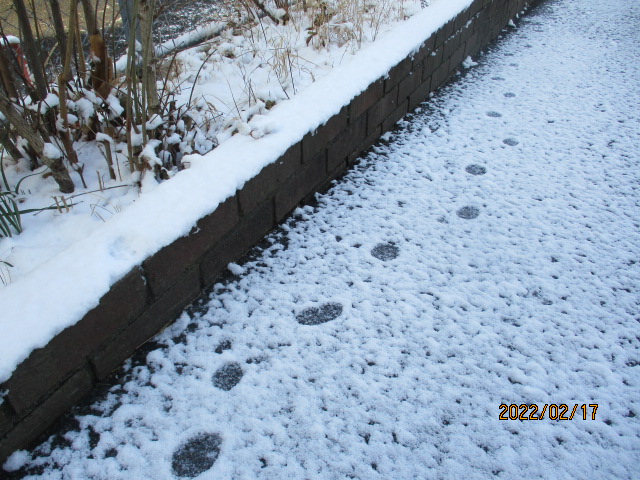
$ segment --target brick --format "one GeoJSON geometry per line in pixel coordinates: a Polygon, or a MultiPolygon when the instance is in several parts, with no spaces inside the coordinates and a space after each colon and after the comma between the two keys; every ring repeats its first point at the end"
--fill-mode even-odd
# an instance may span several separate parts
{"type": "Polygon", "coordinates": [[[441,27],[437,32],[436,41],[435,43],[436,47],[443,45],[448,38],[453,34],[454,30],[455,18],[454,18],[441,27]]]}
{"type": "Polygon", "coordinates": [[[318,188],[318,192],[324,193],[334,186],[335,180],[344,175],[348,167],[345,157],[345,160],[337,165],[335,168],[328,173],[325,182],[318,188]]]}
{"type": "Polygon", "coordinates": [[[509,5],[505,5],[503,10],[500,15],[499,20],[501,28],[507,28],[507,23],[511,20],[512,16],[510,13],[509,5]]]}
{"type": "Polygon", "coordinates": [[[441,48],[444,43],[448,38],[448,34],[447,36],[445,32],[444,26],[441,26],[436,32],[435,48],[441,48]]]}
{"type": "Polygon", "coordinates": [[[498,1],[491,4],[490,11],[490,18],[491,26],[492,38],[496,38],[501,32],[503,27],[503,23],[501,19],[501,13],[499,10],[500,6],[498,1]]]}
{"type": "Polygon", "coordinates": [[[2,438],[14,425],[17,419],[16,420],[15,414],[11,410],[8,402],[3,402],[0,406],[0,438],[2,438]]]}
{"type": "Polygon", "coordinates": [[[460,31],[468,21],[470,18],[470,11],[468,8],[461,12],[455,17],[454,22],[454,32],[460,31]]]}
{"type": "Polygon", "coordinates": [[[414,73],[407,76],[399,85],[398,98],[400,102],[403,99],[407,98],[416,90],[421,86],[422,82],[422,68],[414,73]]]}
{"type": "Polygon", "coordinates": [[[239,219],[237,196],[233,196],[218,206],[215,211],[199,220],[189,234],[176,240],[171,244],[165,247],[144,262],[144,267],[153,294],[157,297],[170,287],[182,273],[195,265],[200,257],[235,226],[239,219]]]}
{"type": "Polygon", "coordinates": [[[359,118],[372,106],[384,96],[384,79],[381,78],[369,85],[366,90],[354,98],[350,104],[349,111],[350,120],[352,121],[359,118]]]}
{"type": "Polygon", "coordinates": [[[408,112],[408,99],[405,98],[403,101],[399,102],[397,108],[391,113],[385,119],[382,124],[382,131],[385,132],[390,130],[394,128],[395,124],[408,112]]]}
{"type": "Polygon", "coordinates": [[[266,201],[255,209],[253,213],[245,218],[231,234],[216,245],[203,259],[201,265],[202,276],[205,286],[216,280],[220,274],[230,262],[236,261],[252,247],[258,243],[275,225],[273,202],[266,201]]]}
{"type": "Polygon", "coordinates": [[[238,198],[241,216],[249,214],[260,204],[273,194],[280,184],[290,177],[301,168],[302,157],[301,142],[290,147],[277,161],[265,167],[258,175],[247,182],[238,193],[238,198]]]}
{"type": "Polygon", "coordinates": [[[520,9],[519,2],[512,2],[508,7],[508,14],[509,18],[514,18],[520,11],[520,9]]]}
{"type": "Polygon", "coordinates": [[[111,328],[114,318],[122,319],[131,319],[139,314],[147,303],[147,296],[146,281],[143,275],[143,270],[139,267],[135,267],[131,271],[114,284],[106,294],[99,300],[99,305],[86,314],[82,322],[88,322],[94,334],[102,334],[103,329],[106,329],[105,334],[111,333],[111,328]]]}
{"type": "Polygon", "coordinates": [[[383,124],[387,117],[393,113],[398,108],[397,93],[397,88],[390,92],[386,96],[370,109],[368,116],[367,135],[371,133],[376,127],[383,124]]]}
{"type": "Polygon", "coordinates": [[[414,111],[423,101],[427,100],[428,96],[431,91],[431,76],[425,81],[423,81],[419,88],[414,91],[409,97],[409,102],[408,107],[409,111],[414,111]]]}
{"type": "Polygon", "coordinates": [[[424,42],[413,57],[413,64],[415,65],[423,62],[423,60],[433,52],[435,48],[436,33],[434,33],[424,42]]]}
{"type": "Polygon", "coordinates": [[[458,49],[452,56],[450,62],[450,68],[452,71],[457,69],[465,58],[465,46],[463,43],[462,45],[458,47],[458,49]]]}
{"type": "Polygon", "coordinates": [[[436,50],[430,55],[426,58],[423,73],[423,79],[431,77],[441,65],[443,60],[443,48],[441,47],[436,50]]]}
{"type": "Polygon", "coordinates": [[[503,28],[505,27],[508,21],[508,12],[503,10],[500,4],[496,2],[496,6],[494,10],[491,14],[492,24],[492,32],[496,32],[498,33],[493,33],[494,37],[501,33],[503,28]]]}
{"type": "Polygon", "coordinates": [[[0,463],[15,450],[28,447],[36,440],[62,415],[73,405],[89,393],[93,385],[90,371],[86,366],[72,375],[40,405],[32,411],[4,437],[0,443],[0,463]]]}
{"type": "Polygon", "coordinates": [[[490,15],[489,8],[484,8],[477,14],[476,21],[476,25],[481,25],[486,28],[490,25],[490,15]]]}
{"type": "Polygon", "coordinates": [[[317,189],[326,179],[326,152],[322,152],[301,171],[282,185],[275,197],[275,221],[279,222],[291,211],[306,197],[317,189]]]}
{"type": "Polygon", "coordinates": [[[140,269],[135,268],[113,286],[109,292],[101,298],[99,305],[88,313],[76,324],[65,329],[55,337],[44,347],[33,351],[28,358],[18,366],[11,377],[0,389],[9,389],[7,399],[19,417],[23,416],[39,399],[58,386],[61,381],[87,361],[86,357],[118,331],[125,327],[129,321],[142,312],[147,302],[147,288],[140,269]]]}
{"type": "Polygon", "coordinates": [[[510,4],[513,3],[513,0],[496,0],[498,4],[498,10],[504,17],[502,18],[506,18],[508,16],[509,8],[510,4]]]}
{"type": "Polygon", "coordinates": [[[400,62],[390,70],[385,78],[384,85],[384,93],[386,94],[390,92],[411,72],[412,68],[412,59],[409,57],[407,57],[400,62]]]}
{"type": "Polygon", "coordinates": [[[447,63],[443,63],[439,68],[434,74],[432,80],[432,89],[436,89],[442,87],[446,82],[451,72],[447,63]]]}
{"type": "Polygon", "coordinates": [[[446,62],[454,53],[457,49],[459,45],[459,37],[452,37],[444,44],[443,49],[443,62],[446,62]]]}
{"type": "Polygon", "coordinates": [[[345,165],[347,156],[351,154],[366,136],[367,131],[367,116],[363,115],[348,127],[349,128],[337,137],[333,144],[329,146],[327,153],[327,172],[333,172],[341,163],[345,165]]]}
{"type": "Polygon", "coordinates": [[[494,24],[491,29],[490,36],[490,41],[492,41],[498,38],[502,31],[502,27],[497,25],[498,24],[494,24]]]}
{"type": "Polygon", "coordinates": [[[379,126],[371,132],[364,141],[362,141],[358,147],[347,158],[347,162],[348,166],[353,166],[361,155],[373,145],[375,144],[382,134],[382,128],[383,127],[379,126]]]}
{"type": "Polygon", "coordinates": [[[492,21],[493,21],[497,19],[499,15],[503,5],[501,1],[499,0],[493,0],[488,7],[492,21]]]}
{"type": "Polygon", "coordinates": [[[310,160],[312,160],[334,140],[347,126],[349,115],[349,109],[346,105],[340,112],[333,116],[323,125],[319,127],[315,132],[311,132],[304,137],[302,141],[302,153],[303,163],[307,163],[310,160]]]}
{"type": "Polygon", "coordinates": [[[465,43],[465,57],[470,56],[474,57],[480,50],[482,46],[479,40],[478,34],[476,31],[465,43]]]}
{"type": "Polygon", "coordinates": [[[476,32],[465,42],[464,47],[464,52],[465,56],[475,57],[481,49],[480,41],[478,38],[478,33],[476,32]]]}
{"type": "Polygon", "coordinates": [[[466,40],[472,36],[475,30],[473,26],[473,24],[469,25],[469,26],[462,29],[460,35],[460,42],[466,42],[466,40]]]}
{"type": "Polygon", "coordinates": [[[181,312],[187,304],[197,297],[201,290],[200,274],[198,266],[183,273],[175,282],[174,285],[162,294],[143,314],[98,351],[92,354],[90,360],[99,381],[106,379],[114,369],[118,368],[123,362],[133,354],[136,349],[158,333],[168,324],[172,322],[181,312]]]}
{"type": "Polygon", "coordinates": [[[487,10],[484,10],[479,13],[478,20],[476,23],[475,28],[478,35],[479,42],[482,47],[486,46],[490,42],[491,29],[487,10]]]}
{"type": "Polygon", "coordinates": [[[483,0],[474,0],[470,7],[469,8],[470,16],[472,17],[476,15],[483,7],[483,0]]]}
{"type": "Polygon", "coordinates": [[[486,47],[487,46],[491,43],[492,38],[491,37],[491,31],[492,30],[488,29],[486,31],[480,32],[479,38],[479,42],[482,46],[482,48],[486,47]]]}
{"type": "Polygon", "coordinates": [[[462,41],[463,29],[456,31],[454,35],[452,35],[451,39],[456,41],[455,42],[454,45],[456,46],[456,50],[462,41]]]}

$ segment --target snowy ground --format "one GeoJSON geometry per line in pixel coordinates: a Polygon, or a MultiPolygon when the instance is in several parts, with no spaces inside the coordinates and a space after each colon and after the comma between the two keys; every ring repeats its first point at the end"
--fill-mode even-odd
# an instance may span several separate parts
{"type": "Polygon", "coordinates": [[[269,238],[266,246],[242,265],[231,265],[231,279],[216,286],[210,298],[189,308],[176,324],[162,334],[144,362],[132,362],[118,381],[92,405],[79,407],[76,428],[64,429],[34,451],[14,453],[4,468],[24,467],[36,477],[59,479],[167,479],[179,477],[251,479],[416,478],[637,478],[640,455],[640,266],[639,170],[640,126],[639,4],[633,0],[559,0],[545,4],[458,81],[435,98],[314,205],[298,210],[296,216],[269,238]],[[544,420],[498,420],[500,404],[544,405],[579,405],[574,419],[565,421],[544,420]],[[594,419],[582,419],[582,405],[598,404],[594,419]]]}

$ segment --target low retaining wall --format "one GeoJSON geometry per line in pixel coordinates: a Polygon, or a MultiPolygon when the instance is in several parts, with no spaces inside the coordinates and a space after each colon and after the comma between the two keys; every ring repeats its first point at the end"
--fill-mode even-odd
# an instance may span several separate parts
{"type": "Polygon", "coordinates": [[[199,220],[188,235],[177,240],[147,259],[118,282],[82,320],[61,332],[45,347],[34,351],[0,387],[0,391],[8,391],[0,407],[0,463],[15,450],[29,446],[71,406],[85,396],[97,382],[103,381],[140,346],[174,320],[204,287],[212,283],[229,263],[238,259],[284,219],[296,206],[327,186],[329,182],[353,164],[360,154],[372,145],[401,118],[425,100],[429,94],[445,83],[466,57],[475,55],[501,32],[503,27],[531,1],[521,0],[475,0],[470,6],[426,39],[419,50],[399,63],[383,78],[378,79],[316,131],[309,133],[274,163],[268,166],[210,214],[199,220]]]}

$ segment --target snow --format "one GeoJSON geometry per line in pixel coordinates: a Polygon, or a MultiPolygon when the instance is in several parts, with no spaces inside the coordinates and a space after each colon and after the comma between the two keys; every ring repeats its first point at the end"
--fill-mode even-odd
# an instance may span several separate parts
{"type": "MultiPolygon", "coordinates": [[[[59,105],[59,98],[57,94],[50,92],[43,101],[36,104],[28,105],[28,108],[31,110],[40,112],[45,113],[51,108],[55,107],[59,105]]],[[[30,99],[27,100],[30,101],[30,99]]]]}
{"type": "Polygon", "coordinates": [[[0,40],[0,46],[14,45],[18,45],[21,43],[19,38],[15,36],[11,35],[3,35],[3,36],[0,40]]]}
{"type": "Polygon", "coordinates": [[[245,269],[241,266],[235,263],[229,263],[227,267],[234,275],[241,275],[245,273],[245,269]]]}
{"type": "Polygon", "coordinates": [[[146,144],[144,148],[140,154],[140,158],[145,159],[152,167],[155,165],[162,165],[162,163],[156,154],[155,149],[160,145],[161,141],[159,140],[151,140],[146,144]]]}
{"type": "Polygon", "coordinates": [[[113,112],[114,114],[119,115],[123,113],[124,109],[116,97],[112,94],[111,94],[107,97],[106,102],[110,108],[113,112]]]}
{"type": "MultiPolygon", "coordinates": [[[[190,32],[183,34],[175,39],[171,39],[156,47],[155,54],[158,57],[166,56],[168,52],[184,48],[202,39],[212,37],[222,32],[226,26],[224,23],[216,22],[205,26],[201,26],[190,32]]],[[[126,56],[122,67],[122,71],[126,66],[126,56]]]]}
{"type": "Polygon", "coordinates": [[[81,117],[85,123],[89,123],[91,120],[91,118],[94,114],[94,101],[90,100],[86,98],[79,98],[75,103],[77,109],[81,117]]]}
{"type": "MultiPolygon", "coordinates": [[[[93,205],[93,197],[104,212],[116,212],[125,204],[127,209],[106,219],[102,217],[74,219],[61,212],[51,213],[65,219],[53,225],[44,225],[20,235],[20,245],[13,239],[4,239],[0,256],[16,266],[16,256],[24,265],[12,270],[12,283],[0,289],[0,302],[3,306],[2,331],[0,338],[0,381],[6,380],[15,368],[32,350],[43,346],[58,333],[76,322],[99,301],[111,285],[146,258],[177,238],[188,233],[197,220],[212,210],[309,132],[314,130],[411,52],[416,51],[426,38],[470,4],[471,0],[436,0],[426,9],[379,37],[375,43],[364,47],[357,55],[344,57],[343,62],[302,90],[289,101],[281,101],[268,111],[269,123],[257,118],[255,127],[247,123],[246,135],[236,135],[205,156],[186,154],[182,161],[190,167],[161,185],[145,180],[143,194],[138,199],[132,187],[122,187],[125,194],[116,198],[113,191],[90,192],[91,200],[81,197],[85,208],[93,205]],[[29,300],[34,291],[41,292],[37,303],[29,300]],[[44,292],[40,286],[49,285],[44,292]]],[[[103,155],[99,147],[86,144],[84,155],[102,159],[103,155]]],[[[114,95],[105,100],[114,112],[121,113],[122,108],[114,95]]],[[[125,170],[126,154],[121,154],[116,168],[125,170]]],[[[59,194],[51,183],[49,197],[59,194]]],[[[203,85],[202,95],[211,85],[203,85]]],[[[202,63],[195,63],[195,72],[202,63]]]]}
{"type": "Polygon", "coordinates": [[[4,465],[4,469],[9,472],[17,471],[25,465],[29,461],[29,456],[27,452],[23,451],[17,451],[6,461],[4,465]]]}
{"type": "Polygon", "coordinates": [[[54,160],[52,159],[58,159],[62,157],[62,153],[59,149],[59,148],[54,145],[50,143],[45,143],[44,146],[43,151],[43,155],[47,158],[54,160]]]}
{"type": "MultiPolygon", "coordinates": [[[[369,154],[352,172],[268,237],[267,247],[239,264],[229,265],[231,278],[219,284],[157,337],[145,360],[135,359],[96,402],[77,409],[77,428],[61,431],[32,452],[15,452],[4,468],[30,467],[34,478],[171,479],[177,471],[202,479],[225,478],[385,478],[636,479],[640,429],[640,343],[637,336],[640,271],[638,180],[640,66],[627,61],[640,53],[628,3],[615,0],[548,1],[454,84],[441,92],[369,154]],[[579,405],[574,420],[499,420],[500,405],[579,405]],[[598,404],[595,420],[581,418],[581,405],[598,404]],[[459,214],[467,207],[476,207],[477,216],[459,214]]],[[[206,162],[194,160],[193,170],[205,169],[206,162]]],[[[235,137],[232,141],[250,142],[250,137],[235,137]]]]}
{"type": "Polygon", "coordinates": [[[97,133],[96,136],[96,141],[101,142],[107,142],[113,145],[114,143],[114,141],[112,137],[103,133],[97,133]]]}
{"type": "Polygon", "coordinates": [[[478,65],[478,63],[473,61],[473,59],[469,56],[467,56],[463,62],[462,64],[464,68],[470,68],[478,65]]]}
{"type": "Polygon", "coordinates": [[[147,130],[153,130],[157,128],[163,124],[163,120],[161,116],[157,114],[155,114],[147,121],[146,126],[147,130]]]}

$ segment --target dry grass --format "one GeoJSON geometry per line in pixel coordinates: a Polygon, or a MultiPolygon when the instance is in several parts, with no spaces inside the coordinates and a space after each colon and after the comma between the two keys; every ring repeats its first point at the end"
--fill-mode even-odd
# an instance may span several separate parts
{"type": "MultiPolygon", "coordinates": [[[[54,36],[53,26],[49,18],[49,1],[45,0],[25,0],[28,9],[30,10],[34,7],[38,17],[38,26],[41,32],[42,37],[54,36]]],[[[0,0],[0,22],[6,35],[18,35],[18,24],[13,5],[13,0],[0,0]]],[[[117,0],[98,0],[98,17],[101,21],[104,12],[106,23],[109,24],[115,10],[117,13],[117,0]]],[[[68,26],[67,20],[69,16],[69,0],[59,0],[65,23],[65,26],[68,26]]],[[[81,28],[84,29],[84,20],[80,14],[81,28]]],[[[34,21],[32,28],[36,25],[34,21]]]]}

